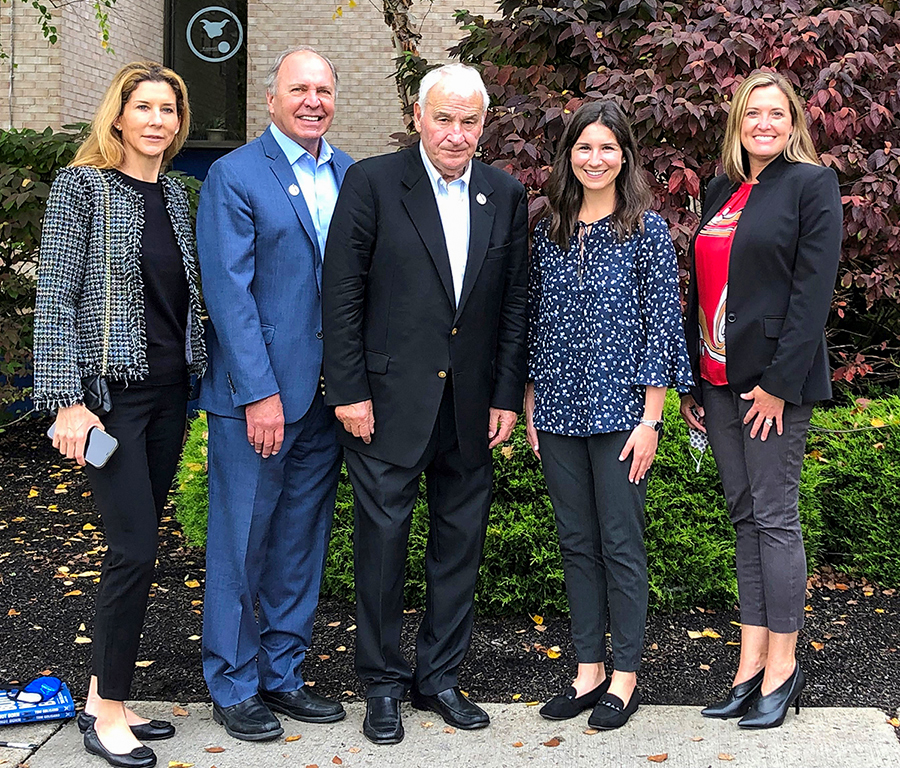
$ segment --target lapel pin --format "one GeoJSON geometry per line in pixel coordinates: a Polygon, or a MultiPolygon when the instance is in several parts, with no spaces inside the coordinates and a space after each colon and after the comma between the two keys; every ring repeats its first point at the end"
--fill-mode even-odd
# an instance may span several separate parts
{"type": "Polygon", "coordinates": [[[487,200],[486,196],[482,193],[478,193],[476,196],[476,201],[477,201],[479,205],[485,205],[487,201],[487,200]]]}
{"type": "Polygon", "coordinates": [[[289,193],[293,196],[295,196],[299,195],[300,191],[299,187],[295,184],[291,184],[288,189],[289,193]]]}

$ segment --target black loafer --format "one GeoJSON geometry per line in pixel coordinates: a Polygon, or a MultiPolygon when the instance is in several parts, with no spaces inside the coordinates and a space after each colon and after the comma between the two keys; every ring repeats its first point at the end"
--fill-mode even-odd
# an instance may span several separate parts
{"type": "Polygon", "coordinates": [[[296,720],[313,723],[329,723],[342,720],[346,715],[344,708],[339,702],[332,701],[312,691],[307,685],[300,689],[286,692],[274,692],[259,690],[259,696],[270,709],[284,714],[296,720]]]}
{"type": "Polygon", "coordinates": [[[593,707],[607,691],[611,681],[608,676],[600,685],[579,697],[574,687],[569,687],[563,694],[553,697],[540,709],[539,714],[547,720],[565,720],[575,717],[585,710],[593,707]]]}
{"type": "Polygon", "coordinates": [[[400,699],[386,696],[368,698],[363,726],[363,733],[368,740],[376,744],[396,744],[404,739],[404,731],[400,711],[400,699]]]}
{"type": "MultiPolygon", "coordinates": [[[[175,735],[176,729],[170,722],[153,719],[147,723],[129,726],[132,732],[138,740],[142,741],[163,740],[171,738],[175,735]]],[[[81,733],[85,733],[96,721],[96,717],[85,712],[80,712],[77,718],[77,725],[81,733]]]]}
{"type": "Polygon", "coordinates": [[[411,691],[411,703],[416,709],[433,711],[440,715],[446,723],[459,729],[472,730],[487,727],[490,721],[488,714],[462,694],[459,687],[453,687],[432,695],[423,694],[415,686],[411,691]]]}
{"type": "Polygon", "coordinates": [[[83,741],[85,750],[90,753],[102,757],[111,765],[121,768],[150,768],[156,765],[157,758],[153,750],[143,745],[132,750],[126,754],[120,754],[111,752],[101,743],[92,722],[84,734],[83,741]]]}
{"type": "Polygon", "coordinates": [[[601,730],[610,730],[618,728],[626,724],[631,715],[638,710],[640,698],[638,691],[635,687],[627,705],[617,696],[608,693],[604,694],[596,705],[588,721],[589,727],[601,730]]]}
{"type": "Polygon", "coordinates": [[[701,715],[710,718],[727,719],[737,717],[741,717],[747,713],[753,703],[759,696],[765,672],[763,668],[755,676],[731,688],[726,698],[711,705],[701,710],[701,715]]]}
{"type": "Polygon", "coordinates": [[[228,707],[221,707],[213,702],[213,718],[215,722],[222,724],[229,735],[240,740],[253,741],[263,741],[273,739],[283,735],[283,729],[278,720],[267,707],[257,694],[244,701],[228,707]]]}

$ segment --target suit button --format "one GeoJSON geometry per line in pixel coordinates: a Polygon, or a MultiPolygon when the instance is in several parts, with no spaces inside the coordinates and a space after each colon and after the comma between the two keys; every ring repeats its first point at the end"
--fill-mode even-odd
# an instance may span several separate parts
{"type": "Polygon", "coordinates": [[[325,381],[325,377],[324,376],[320,376],[320,381],[323,382],[325,381]]]}
{"type": "Polygon", "coordinates": [[[457,335],[458,331],[458,328],[454,327],[451,331],[451,335],[453,336],[457,335]]]}
{"type": "Polygon", "coordinates": [[[447,373],[445,371],[441,370],[437,374],[439,378],[443,379],[447,377],[447,373]]]}
{"type": "Polygon", "coordinates": [[[731,323],[735,322],[736,318],[735,314],[733,313],[728,313],[726,318],[727,322],[731,323]]]}
{"type": "Polygon", "coordinates": [[[316,338],[320,340],[323,339],[323,334],[321,331],[316,333],[316,338]]]}

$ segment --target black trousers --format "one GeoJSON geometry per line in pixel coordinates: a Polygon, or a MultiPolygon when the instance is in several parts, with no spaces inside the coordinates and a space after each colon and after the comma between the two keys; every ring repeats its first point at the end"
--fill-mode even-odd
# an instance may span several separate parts
{"type": "Polygon", "coordinates": [[[647,556],[643,537],[645,525],[644,511],[647,477],[636,485],[627,479],[632,459],[621,462],[618,458],[631,432],[623,431],[582,437],[564,436],[541,431],[539,437],[543,469],[558,528],[574,645],[579,663],[597,663],[605,660],[605,637],[608,621],[616,670],[635,673],[640,667],[648,603],[647,556]]]}
{"type": "Polygon", "coordinates": [[[426,607],[417,637],[415,683],[426,696],[458,685],[457,672],[471,641],[475,585],[481,560],[491,500],[492,466],[490,462],[473,469],[462,464],[456,435],[451,390],[447,385],[431,439],[420,461],[412,468],[400,467],[345,449],[345,459],[355,498],[354,564],[357,601],[357,636],[356,669],[369,697],[387,696],[402,698],[413,683],[413,672],[400,650],[405,563],[412,512],[418,493],[420,476],[425,473],[430,527],[425,557],[426,607]]]}
{"type": "Polygon", "coordinates": [[[112,411],[101,418],[107,432],[119,441],[119,447],[104,468],[98,469],[88,464],[85,468],[103,524],[108,548],[104,558],[97,597],[94,627],[92,673],[98,677],[98,693],[102,698],[123,701],[128,698],[156,560],[159,523],[181,451],[185,426],[188,389],[187,382],[163,386],[111,383],[112,411]]]}

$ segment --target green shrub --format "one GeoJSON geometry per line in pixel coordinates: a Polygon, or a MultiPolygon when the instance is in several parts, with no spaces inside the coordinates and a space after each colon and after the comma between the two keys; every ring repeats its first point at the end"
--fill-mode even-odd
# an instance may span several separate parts
{"type": "MultiPolygon", "coordinates": [[[[808,456],[801,475],[800,510],[810,569],[819,564],[823,552],[840,566],[888,585],[900,584],[900,547],[894,534],[898,517],[897,487],[900,445],[895,425],[900,424],[900,397],[872,403],[863,413],[857,406],[815,411],[813,422],[817,428],[851,429],[883,422],[889,427],[860,433],[811,433],[808,456]]],[[[666,404],[666,428],[649,483],[646,515],[651,609],[670,610],[696,605],[729,606],[738,599],[734,567],[734,534],[727,515],[713,458],[707,452],[697,473],[688,449],[686,429],[678,415],[677,398],[671,393],[666,404]]],[[[540,466],[530,450],[520,424],[511,442],[495,453],[494,496],[475,603],[480,613],[566,612],[567,605],[557,533],[540,466]]],[[[188,544],[198,546],[205,544],[207,507],[206,474],[206,420],[202,416],[193,423],[179,472],[175,507],[188,544]]],[[[353,599],[353,496],[345,471],[341,471],[330,551],[323,583],[323,594],[353,599]]],[[[423,606],[425,591],[423,559],[428,533],[428,515],[423,483],[411,523],[405,599],[410,608],[423,606]]]]}

